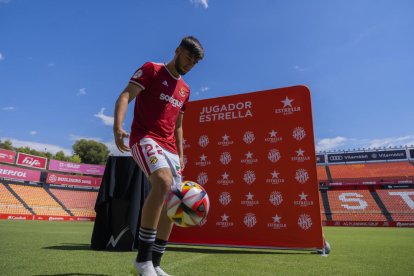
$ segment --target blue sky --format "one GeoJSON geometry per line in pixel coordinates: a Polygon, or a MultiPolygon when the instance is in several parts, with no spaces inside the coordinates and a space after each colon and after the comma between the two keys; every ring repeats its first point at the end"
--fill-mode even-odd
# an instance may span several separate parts
{"type": "MultiPolygon", "coordinates": [[[[15,146],[30,146],[39,150],[71,152],[71,145],[79,138],[94,139],[104,143],[114,152],[112,129],[114,102],[136,69],[146,61],[168,62],[182,37],[190,34],[199,38],[206,50],[205,59],[184,78],[192,90],[191,100],[196,100],[302,84],[308,85],[312,93],[316,150],[327,150],[414,145],[414,1],[324,0],[307,1],[235,0],[145,0],[103,1],[89,0],[0,0],[0,140],[10,139],[15,146]]],[[[128,130],[131,123],[133,106],[131,104],[124,126],[128,130]]]]}

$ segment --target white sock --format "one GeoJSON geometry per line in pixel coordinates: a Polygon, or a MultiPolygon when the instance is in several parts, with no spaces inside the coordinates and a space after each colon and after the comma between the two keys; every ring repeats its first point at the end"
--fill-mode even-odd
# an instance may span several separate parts
{"type": "Polygon", "coordinates": [[[138,275],[147,276],[157,276],[157,274],[153,266],[152,261],[140,262],[136,262],[135,260],[134,265],[138,273],[138,275]]]}

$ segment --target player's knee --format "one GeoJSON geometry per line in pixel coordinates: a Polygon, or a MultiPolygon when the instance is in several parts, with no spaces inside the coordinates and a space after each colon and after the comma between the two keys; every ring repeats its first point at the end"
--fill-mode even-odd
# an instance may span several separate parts
{"type": "Polygon", "coordinates": [[[153,191],[161,196],[166,196],[171,189],[172,183],[173,183],[173,179],[171,175],[164,173],[160,173],[152,175],[151,175],[150,179],[152,180],[151,182],[153,191]]]}
{"type": "Polygon", "coordinates": [[[160,183],[159,188],[159,192],[162,196],[166,196],[169,192],[171,190],[172,182],[172,178],[170,179],[166,179],[160,183]]]}

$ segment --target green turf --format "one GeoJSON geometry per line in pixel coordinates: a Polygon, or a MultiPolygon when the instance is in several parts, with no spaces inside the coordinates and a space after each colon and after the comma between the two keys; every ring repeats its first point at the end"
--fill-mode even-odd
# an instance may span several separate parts
{"type": "MultiPolygon", "coordinates": [[[[380,228],[325,227],[325,234],[332,246],[332,251],[329,257],[322,257],[316,254],[298,251],[250,250],[201,247],[175,246],[171,245],[164,256],[163,263],[164,269],[173,275],[230,275],[234,276],[243,275],[414,275],[414,229],[380,228]]],[[[122,275],[131,275],[132,263],[136,253],[132,252],[101,252],[89,250],[89,245],[93,224],[86,222],[7,221],[0,219],[0,275],[122,275]]]]}

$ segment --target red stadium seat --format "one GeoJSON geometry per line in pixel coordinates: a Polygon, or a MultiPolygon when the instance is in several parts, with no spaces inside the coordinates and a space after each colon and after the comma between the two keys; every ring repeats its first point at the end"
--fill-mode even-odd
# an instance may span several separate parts
{"type": "Polygon", "coordinates": [[[332,220],[337,221],[386,221],[386,217],[382,214],[381,210],[368,190],[336,190],[332,191],[328,191],[328,196],[331,210],[332,214],[332,220]]]}
{"type": "Polygon", "coordinates": [[[328,178],[325,167],[324,165],[318,165],[317,168],[317,176],[318,182],[327,182],[328,180],[328,178]]]}
{"type": "Polygon", "coordinates": [[[400,189],[396,190],[376,190],[381,199],[384,204],[394,220],[397,221],[401,221],[410,222],[414,221],[414,189],[400,189]]]}
{"type": "Polygon", "coordinates": [[[24,202],[26,202],[28,206],[30,206],[37,215],[45,215],[66,216],[70,216],[42,187],[20,185],[18,184],[10,184],[10,187],[22,198],[24,202]]]}
{"type": "Polygon", "coordinates": [[[414,180],[414,166],[408,162],[391,162],[385,163],[375,163],[353,164],[347,164],[329,165],[330,172],[332,177],[333,181],[356,180],[370,180],[374,181],[389,180],[414,180]]]}
{"type": "Polygon", "coordinates": [[[95,217],[96,215],[94,208],[98,192],[92,191],[83,191],[73,190],[53,189],[49,190],[76,216],[80,216],[95,217]]]}
{"type": "Polygon", "coordinates": [[[20,202],[4,185],[4,184],[0,183],[0,213],[7,214],[18,214],[31,215],[30,211],[25,208],[20,202]]]}

